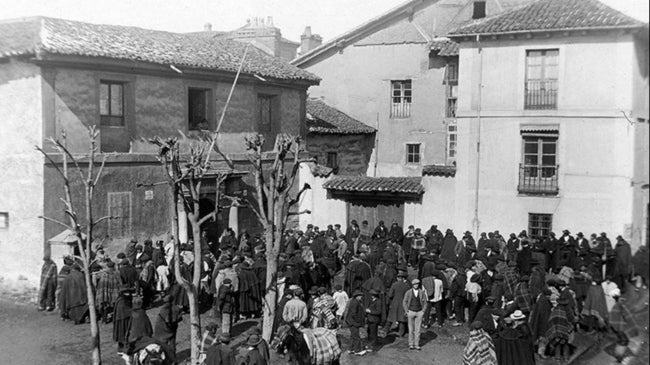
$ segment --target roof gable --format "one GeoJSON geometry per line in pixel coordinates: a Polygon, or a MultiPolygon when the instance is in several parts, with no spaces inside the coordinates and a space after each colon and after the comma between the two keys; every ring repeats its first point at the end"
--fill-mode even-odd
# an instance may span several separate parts
{"type": "Polygon", "coordinates": [[[641,27],[643,23],[603,4],[596,0],[539,0],[527,5],[521,6],[491,17],[486,18],[463,25],[450,32],[450,36],[462,36],[484,34],[498,34],[537,31],[546,31],[569,30],[637,28],[641,27]]]}
{"type": "MultiPolygon", "coordinates": [[[[216,37],[210,37],[153,30],[134,27],[111,25],[102,25],[44,17],[31,18],[0,23],[0,34],[4,34],[0,42],[0,57],[33,54],[39,56],[50,54],[60,55],[94,57],[145,62],[157,64],[217,71],[236,72],[246,47],[243,43],[216,37]]],[[[242,70],[243,74],[252,74],[284,80],[298,80],[316,84],[320,79],[316,76],[271,56],[254,47],[249,47],[242,70]]]]}

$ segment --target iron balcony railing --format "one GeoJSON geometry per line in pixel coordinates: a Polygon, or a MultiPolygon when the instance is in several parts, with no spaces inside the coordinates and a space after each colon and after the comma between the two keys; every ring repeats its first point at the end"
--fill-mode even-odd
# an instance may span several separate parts
{"type": "Polygon", "coordinates": [[[557,109],[557,99],[558,91],[557,80],[527,80],[525,86],[525,109],[539,110],[542,109],[557,109]]]}
{"type": "Polygon", "coordinates": [[[400,103],[392,103],[391,106],[391,118],[407,118],[411,116],[411,103],[409,102],[404,102],[400,103]]]}
{"type": "Polygon", "coordinates": [[[456,116],[457,103],[457,99],[455,98],[449,98],[447,99],[446,112],[446,117],[449,118],[455,118],[456,116]]]}
{"type": "Polygon", "coordinates": [[[530,194],[547,194],[552,195],[557,194],[559,190],[558,183],[558,173],[559,165],[532,165],[520,164],[518,189],[519,193],[530,194]]]}

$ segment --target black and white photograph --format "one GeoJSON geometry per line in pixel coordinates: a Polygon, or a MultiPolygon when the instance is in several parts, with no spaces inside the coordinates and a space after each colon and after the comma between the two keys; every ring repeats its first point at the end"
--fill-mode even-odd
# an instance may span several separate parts
{"type": "Polygon", "coordinates": [[[649,0],[0,0],[0,249],[0,365],[641,365],[650,362],[650,177],[649,0]]]}

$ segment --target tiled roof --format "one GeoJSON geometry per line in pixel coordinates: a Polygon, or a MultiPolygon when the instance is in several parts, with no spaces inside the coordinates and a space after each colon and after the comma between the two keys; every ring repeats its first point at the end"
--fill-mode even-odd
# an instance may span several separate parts
{"type": "Polygon", "coordinates": [[[382,192],[395,193],[424,194],[424,188],[421,183],[421,177],[377,177],[355,176],[338,176],[326,181],[322,186],[329,190],[334,190],[354,192],[382,192]]]}
{"type": "MultiPolygon", "coordinates": [[[[221,38],[152,30],[135,27],[111,25],[102,25],[44,17],[29,18],[0,22],[0,57],[15,55],[34,55],[50,54],[95,57],[145,62],[162,65],[231,72],[237,72],[246,44],[221,38]]],[[[285,80],[299,80],[317,84],[320,80],[317,76],[268,55],[254,47],[249,47],[242,71],[245,74],[256,74],[260,76],[285,80]]]]}
{"type": "Polygon", "coordinates": [[[322,100],[310,98],[306,102],[307,119],[306,124],[310,133],[329,134],[371,134],[376,132],[375,129],[326,104],[322,100]]]}
{"type": "Polygon", "coordinates": [[[434,39],[431,44],[430,50],[434,51],[438,51],[438,56],[458,56],[459,50],[459,44],[456,42],[449,39],[434,39]]]}
{"type": "Polygon", "coordinates": [[[580,29],[613,29],[642,27],[643,23],[607,6],[596,0],[541,0],[519,7],[503,13],[466,24],[449,33],[453,36],[484,34],[495,34],[530,31],[544,31],[580,29]]]}
{"type": "Polygon", "coordinates": [[[456,166],[450,165],[424,165],[422,171],[422,176],[437,176],[450,177],[454,177],[456,173],[456,166]]]}

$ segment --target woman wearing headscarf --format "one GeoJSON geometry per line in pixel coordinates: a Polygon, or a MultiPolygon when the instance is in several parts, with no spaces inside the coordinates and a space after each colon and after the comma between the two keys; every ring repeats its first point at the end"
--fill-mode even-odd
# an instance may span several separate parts
{"type": "Polygon", "coordinates": [[[545,287],[537,297],[532,309],[529,320],[529,324],[531,331],[531,333],[534,343],[537,347],[537,353],[540,357],[545,358],[545,354],[548,341],[546,335],[549,325],[549,320],[551,313],[553,307],[550,300],[551,294],[551,290],[545,287]]]}
{"type": "Polygon", "coordinates": [[[519,309],[504,319],[504,326],[499,333],[498,337],[495,341],[495,347],[499,365],[534,365],[535,363],[532,338],[530,330],[525,321],[526,317],[519,309]]]}
{"type": "Polygon", "coordinates": [[[76,324],[84,323],[86,317],[89,313],[86,286],[84,275],[81,271],[79,264],[75,263],[70,273],[65,279],[62,284],[61,297],[61,307],[64,318],[70,318],[76,324]]]}
{"type": "Polygon", "coordinates": [[[132,302],[133,306],[131,315],[131,319],[127,338],[130,343],[134,342],[144,337],[151,337],[153,333],[152,325],[148,316],[146,312],[143,308],[143,301],[141,298],[135,297],[132,302]]]}
{"type": "Polygon", "coordinates": [[[122,286],[120,290],[120,294],[115,304],[113,315],[113,341],[117,342],[118,346],[118,352],[122,352],[126,350],[125,347],[128,341],[128,331],[131,326],[132,310],[132,291],[133,289],[127,286],[122,286]]]}
{"type": "Polygon", "coordinates": [[[591,276],[587,274],[587,278],[590,279],[590,286],[588,287],[586,297],[581,312],[581,324],[589,331],[597,330],[604,328],[608,320],[609,314],[607,308],[604,290],[600,284],[595,281],[591,280],[591,276]]]}
{"type": "Polygon", "coordinates": [[[549,321],[549,327],[546,333],[546,337],[552,350],[556,360],[565,362],[568,358],[572,349],[574,337],[574,321],[573,308],[571,308],[571,301],[568,291],[563,291],[557,301],[557,305],[552,309],[549,321]]]}

